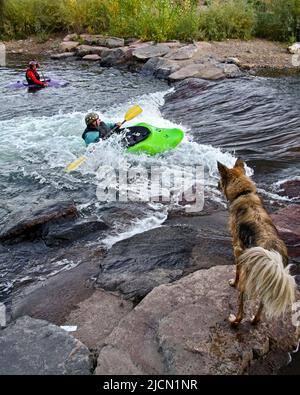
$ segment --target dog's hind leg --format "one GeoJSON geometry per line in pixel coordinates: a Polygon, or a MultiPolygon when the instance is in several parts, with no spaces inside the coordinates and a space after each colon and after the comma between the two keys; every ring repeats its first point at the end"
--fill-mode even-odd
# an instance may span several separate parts
{"type": "Polygon", "coordinates": [[[262,302],[261,302],[257,311],[256,315],[252,318],[251,323],[253,325],[255,325],[259,323],[261,319],[261,316],[263,309],[264,306],[262,302]]]}
{"type": "Polygon", "coordinates": [[[240,274],[240,265],[238,264],[238,260],[240,256],[243,252],[242,248],[239,247],[239,246],[234,248],[234,253],[236,265],[236,272],[235,279],[233,279],[229,280],[229,285],[232,287],[237,288],[239,282],[240,274]]]}
{"type": "Polygon", "coordinates": [[[238,312],[236,316],[233,314],[232,313],[229,317],[229,321],[232,326],[238,326],[239,324],[242,320],[244,313],[244,307],[243,309],[244,301],[244,292],[240,292],[239,295],[238,301],[239,303],[238,312]]]}

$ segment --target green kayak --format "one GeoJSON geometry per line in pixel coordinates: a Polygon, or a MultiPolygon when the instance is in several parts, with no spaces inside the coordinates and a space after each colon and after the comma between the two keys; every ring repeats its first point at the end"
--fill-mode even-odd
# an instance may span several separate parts
{"type": "Polygon", "coordinates": [[[171,150],[175,148],[180,144],[184,137],[184,132],[177,128],[158,128],[154,126],[150,125],[146,123],[140,123],[132,127],[127,128],[125,136],[123,140],[124,145],[127,147],[127,152],[134,153],[146,152],[149,155],[154,155],[165,152],[171,150]]]}

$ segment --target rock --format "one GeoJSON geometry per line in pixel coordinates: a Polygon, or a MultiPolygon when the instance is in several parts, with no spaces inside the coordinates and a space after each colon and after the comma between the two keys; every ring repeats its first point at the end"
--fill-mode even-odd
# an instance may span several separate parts
{"type": "Polygon", "coordinates": [[[242,74],[242,73],[238,66],[234,64],[220,64],[220,66],[223,70],[227,78],[237,78],[243,75],[242,74]]]}
{"type": "Polygon", "coordinates": [[[48,225],[52,222],[60,220],[73,220],[79,216],[77,209],[73,202],[54,202],[56,203],[42,205],[34,210],[26,211],[21,211],[13,215],[5,226],[0,233],[0,242],[6,241],[17,242],[24,239],[31,240],[42,236],[46,225],[48,225]]]}
{"type": "Polygon", "coordinates": [[[56,60],[70,59],[70,58],[74,57],[76,53],[74,52],[64,52],[66,53],[55,54],[51,55],[51,59],[56,60]]]}
{"type": "Polygon", "coordinates": [[[181,41],[176,40],[172,40],[164,43],[170,47],[168,48],[178,48],[182,46],[183,45],[179,42],[181,41]]]}
{"type": "Polygon", "coordinates": [[[300,54],[300,42],[294,44],[288,48],[289,53],[294,54],[300,54]]]}
{"type": "Polygon", "coordinates": [[[167,57],[165,58],[172,60],[180,60],[191,59],[195,54],[198,50],[198,46],[196,45],[188,45],[171,52],[165,56],[167,57]]]}
{"type": "Polygon", "coordinates": [[[300,199],[300,180],[296,179],[292,180],[290,180],[280,184],[280,191],[277,193],[282,196],[286,196],[291,199],[293,198],[298,199],[296,198],[300,199]]]}
{"type": "Polygon", "coordinates": [[[60,45],[60,50],[64,52],[74,52],[74,51],[79,45],[79,43],[77,42],[69,41],[65,41],[67,42],[62,42],[60,45]]]}
{"type": "Polygon", "coordinates": [[[82,60],[93,61],[100,61],[101,59],[101,57],[99,55],[95,54],[90,54],[92,55],[87,55],[82,58],[82,60]]]}
{"type": "Polygon", "coordinates": [[[87,55],[97,55],[102,56],[103,51],[107,50],[107,48],[106,47],[102,47],[85,45],[81,45],[76,48],[76,55],[80,57],[83,57],[87,55]]]}
{"type": "Polygon", "coordinates": [[[76,41],[81,37],[76,34],[68,34],[63,40],[65,42],[72,41],[76,41]]]}
{"type": "Polygon", "coordinates": [[[216,66],[209,63],[204,64],[191,64],[182,68],[169,76],[169,79],[173,81],[184,80],[184,79],[193,77],[198,78],[212,80],[216,80],[220,79],[225,78],[225,74],[222,68],[216,66]]]}
{"type": "Polygon", "coordinates": [[[280,235],[285,242],[288,248],[289,254],[292,257],[300,257],[300,205],[291,205],[287,207],[282,209],[281,209],[273,214],[271,216],[278,230],[280,235]]]}
{"type": "Polygon", "coordinates": [[[108,225],[95,217],[92,218],[79,219],[75,221],[65,223],[57,222],[59,223],[49,224],[44,231],[42,236],[44,241],[46,245],[50,247],[64,245],[78,239],[82,239],[86,236],[92,233],[96,233],[96,231],[98,235],[100,231],[104,231],[108,229],[108,225]]]}
{"type": "Polygon", "coordinates": [[[169,60],[165,58],[159,57],[156,57],[149,59],[144,65],[141,71],[145,75],[152,75],[158,78],[165,79],[167,79],[171,73],[173,73],[180,69],[181,67],[179,64],[174,61],[169,60]]]}
{"type": "Polygon", "coordinates": [[[226,57],[226,62],[229,64],[234,64],[238,66],[240,66],[241,62],[240,61],[237,57],[228,57],[227,59],[226,57]]]}
{"type": "Polygon", "coordinates": [[[72,333],[74,337],[75,337],[90,349],[99,350],[105,345],[105,340],[120,322],[134,307],[132,303],[112,294],[97,289],[90,298],[80,303],[71,313],[66,319],[64,325],[77,326],[78,328],[76,332],[72,333]]]}
{"type": "Polygon", "coordinates": [[[120,48],[108,50],[103,52],[102,61],[101,60],[101,65],[105,67],[110,67],[129,61],[132,57],[132,49],[129,49],[129,47],[122,47],[124,48],[120,48]]]}
{"type": "Polygon", "coordinates": [[[150,45],[138,48],[133,51],[133,56],[139,60],[147,60],[153,57],[160,57],[165,55],[170,52],[170,49],[168,45],[164,44],[159,44],[155,45],[150,45]]]}
{"type": "MultiPolygon", "coordinates": [[[[100,352],[96,374],[101,375],[117,374],[170,375],[211,375],[224,374],[228,375],[245,374],[258,363],[262,364],[270,352],[290,352],[298,342],[299,329],[292,325],[288,314],[281,320],[264,321],[256,327],[249,325],[250,311],[253,307],[251,303],[246,304],[246,318],[237,329],[232,329],[228,323],[227,318],[237,307],[237,291],[228,286],[228,281],[233,275],[233,267],[215,267],[208,270],[198,271],[173,284],[163,285],[154,289],[136,308],[123,319],[106,340],[106,344],[100,352]]],[[[271,370],[269,374],[277,373],[271,370]]]]}
{"type": "MultiPolygon", "coordinates": [[[[119,291],[126,299],[139,300],[157,286],[164,283],[170,283],[181,277],[188,271],[194,271],[200,268],[206,268],[216,265],[231,265],[233,261],[232,256],[232,249],[229,237],[218,233],[218,243],[215,243],[216,234],[208,231],[200,231],[190,223],[189,225],[172,225],[154,229],[119,242],[114,245],[102,262],[101,269],[96,282],[97,286],[109,291],[119,291]]],[[[200,217],[199,227],[202,222],[200,217]]]]}
{"type": "Polygon", "coordinates": [[[110,48],[114,48],[123,47],[124,45],[124,40],[123,38],[111,37],[100,35],[93,35],[83,34],[80,36],[84,45],[95,46],[101,46],[110,48]]]}
{"type": "Polygon", "coordinates": [[[91,374],[91,365],[89,357],[89,349],[60,328],[45,321],[37,320],[27,317],[22,317],[4,330],[0,332],[0,375],[87,375],[91,374]]]}

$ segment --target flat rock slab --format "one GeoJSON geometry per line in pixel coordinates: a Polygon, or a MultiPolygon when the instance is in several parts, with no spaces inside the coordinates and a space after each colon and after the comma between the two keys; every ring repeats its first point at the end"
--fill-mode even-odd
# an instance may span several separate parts
{"type": "Polygon", "coordinates": [[[168,45],[164,44],[159,44],[155,45],[150,45],[135,49],[133,52],[133,56],[139,60],[147,60],[153,57],[160,57],[165,55],[170,52],[170,48],[168,45]]]}
{"type": "Polygon", "coordinates": [[[167,59],[174,60],[182,60],[191,59],[195,54],[198,50],[198,46],[196,45],[187,45],[189,46],[185,46],[169,53],[165,56],[167,59]]]}
{"type": "Polygon", "coordinates": [[[91,366],[88,349],[76,339],[60,328],[45,321],[38,320],[27,317],[22,317],[4,330],[0,332],[0,375],[87,375],[91,374],[91,366]]]}
{"type": "Polygon", "coordinates": [[[182,68],[169,76],[169,79],[173,81],[177,81],[192,77],[210,80],[216,80],[221,79],[226,77],[225,73],[221,68],[209,63],[205,64],[191,64],[187,66],[182,68]]]}
{"type": "Polygon", "coordinates": [[[127,301],[116,295],[99,290],[96,290],[91,297],[80,303],[76,308],[66,319],[64,325],[77,326],[77,331],[71,334],[78,339],[90,349],[99,350],[105,345],[105,340],[107,337],[119,323],[134,307],[132,302],[127,301]]]}
{"type": "MultiPolygon", "coordinates": [[[[163,285],[154,289],[134,310],[125,317],[106,340],[106,346],[100,351],[96,374],[126,374],[195,375],[214,374],[246,374],[257,362],[262,363],[270,352],[285,352],[294,348],[299,336],[299,330],[291,324],[289,315],[280,320],[269,322],[265,321],[255,328],[249,324],[250,313],[249,304],[246,304],[246,318],[238,329],[232,329],[227,320],[228,314],[236,311],[237,291],[228,286],[228,281],[233,275],[234,270],[230,267],[215,267],[208,270],[200,270],[180,280],[173,284],[163,285]]],[[[270,365],[268,374],[275,374],[270,365]]],[[[287,362],[287,354],[285,361],[281,361],[282,365],[287,362]]]]}

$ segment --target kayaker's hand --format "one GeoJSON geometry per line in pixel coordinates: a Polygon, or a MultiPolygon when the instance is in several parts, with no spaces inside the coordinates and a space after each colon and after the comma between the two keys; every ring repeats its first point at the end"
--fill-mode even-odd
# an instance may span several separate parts
{"type": "Polygon", "coordinates": [[[119,122],[115,124],[117,125],[116,126],[119,128],[120,128],[122,124],[123,123],[119,122]]]}
{"type": "Polygon", "coordinates": [[[44,83],[44,87],[48,87],[48,83],[44,83]]]}

